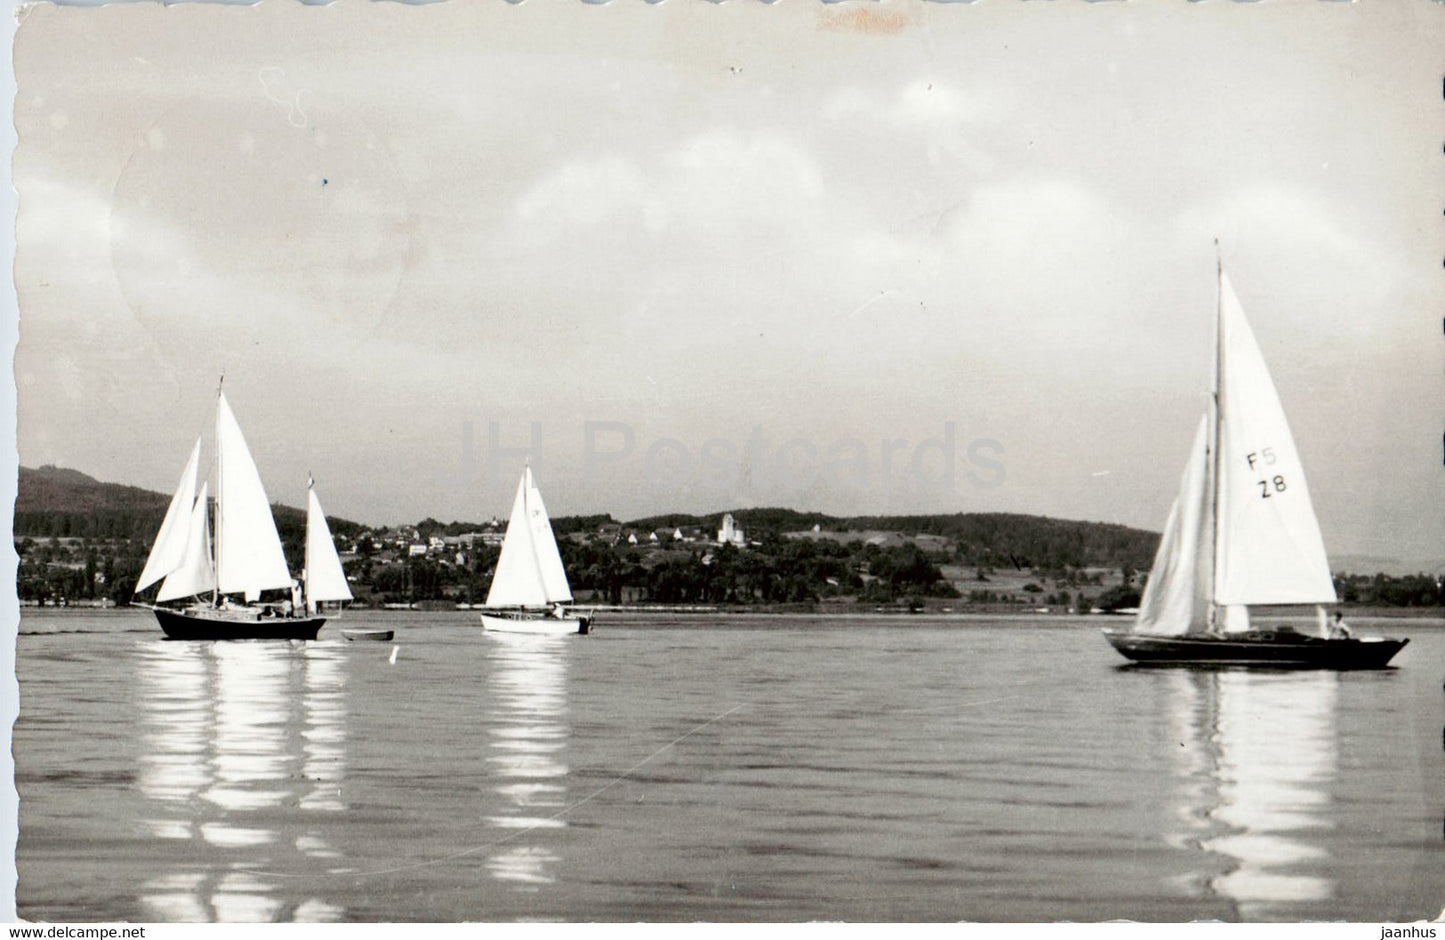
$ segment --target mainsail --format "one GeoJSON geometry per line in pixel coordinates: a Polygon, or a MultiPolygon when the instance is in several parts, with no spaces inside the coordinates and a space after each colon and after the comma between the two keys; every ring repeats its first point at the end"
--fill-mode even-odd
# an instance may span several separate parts
{"type": "Polygon", "coordinates": [[[572,601],[571,594],[546,510],[528,467],[521,477],[495,572],[486,602],[487,608],[522,607],[542,607],[572,601]]]}
{"type": "Polygon", "coordinates": [[[1336,599],[1324,548],[1297,451],[1269,372],[1233,289],[1221,271],[1217,376],[1214,434],[1210,436],[1209,415],[1201,423],[1141,601],[1135,630],[1157,636],[1216,631],[1235,634],[1249,629],[1248,605],[1333,603],[1336,599]],[[1212,437],[1217,454],[1208,453],[1212,437]]]}
{"type": "Polygon", "coordinates": [[[572,596],[550,521],[539,490],[535,486],[530,467],[524,469],[524,475],[528,489],[528,506],[533,534],[533,542],[536,552],[548,603],[571,602],[572,596]]]}
{"type": "Polygon", "coordinates": [[[198,437],[169,506],[154,544],[134,590],[138,592],[161,580],[181,565],[186,552],[188,533],[195,496],[201,441],[198,437]]]}
{"type": "Polygon", "coordinates": [[[1220,518],[1215,602],[1226,605],[1335,603],[1336,597],[1325,551],[1301,463],[1278,395],[1258,346],[1227,278],[1221,274],[1220,349],[1221,353],[1218,514],[1220,518]]]}
{"type": "Polygon", "coordinates": [[[208,504],[209,494],[208,484],[204,482],[187,520],[187,537],[181,562],[166,576],[157,594],[157,602],[192,597],[214,591],[216,583],[212,562],[208,504]]]}
{"type": "Polygon", "coordinates": [[[261,479],[239,427],[223,393],[219,397],[217,420],[218,477],[216,535],[216,573],[220,593],[244,593],[248,599],[255,599],[263,589],[289,588],[292,581],[261,479]]]}
{"type": "Polygon", "coordinates": [[[323,511],[314,490],[308,487],[308,500],[304,579],[305,585],[305,598],[308,611],[314,612],[321,602],[351,600],[352,596],[323,511]]]}

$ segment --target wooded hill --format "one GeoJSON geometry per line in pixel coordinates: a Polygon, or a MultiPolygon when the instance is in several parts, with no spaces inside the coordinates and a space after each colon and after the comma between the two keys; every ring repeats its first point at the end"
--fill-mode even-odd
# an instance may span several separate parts
{"type": "MultiPolygon", "coordinates": [[[[1064,520],[1020,514],[986,513],[938,515],[840,517],[783,508],[733,509],[732,516],[754,538],[818,528],[836,533],[882,531],[940,536],[956,543],[959,563],[1014,568],[1149,567],[1158,534],[1110,524],[1064,520]]],[[[101,482],[79,471],[46,465],[39,468],[20,467],[13,533],[18,538],[76,537],[98,539],[150,540],[158,529],[170,499],[169,495],[131,486],[101,482]]],[[[558,536],[574,532],[594,532],[609,523],[639,532],[690,527],[716,530],[721,514],[699,515],[673,513],[619,523],[607,514],[555,518],[558,536]]],[[[276,503],[272,508],[283,540],[304,530],[304,511],[276,503]]],[[[481,523],[455,522],[444,524],[428,519],[419,524],[422,534],[457,534],[482,528],[481,523]]],[[[349,520],[327,517],[334,535],[355,536],[367,527],[349,520]]]]}
{"type": "MultiPolygon", "coordinates": [[[[1003,513],[965,513],[933,515],[839,517],[780,508],[736,509],[731,514],[750,536],[756,534],[809,531],[816,525],[820,530],[838,533],[895,532],[911,535],[934,535],[955,542],[958,563],[994,567],[1063,569],[1087,567],[1149,569],[1159,534],[1112,524],[1003,513]]],[[[626,524],[628,528],[644,530],[717,525],[719,515],[703,516],[672,514],[645,518],[626,524]]]]}
{"type": "MultiPolygon", "coordinates": [[[[158,530],[170,500],[170,495],[131,486],[101,482],[79,471],[47,465],[39,468],[20,467],[14,521],[15,538],[43,538],[134,539],[149,542],[158,530]]],[[[305,511],[277,503],[272,508],[282,539],[304,532],[305,511]]],[[[354,535],[365,529],[359,523],[328,516],[328,522],[334,534],[354,535]]]]}
{"type": "MultiPolygon", "coordinates": [[[[732,514],[752,539],[814,528],[841,533],[882,531],[940,536],[956,543],[958,563],[994,567],[1061,569],[1091,567],[1148,569],[1158,534],[1111,524],[1064,520],[1020,514],[986,513],[933,515],[841,517],[782,508],[733,509],[732,514]]],[[[74,537],[149,541],[155,536],[169,501],[169,495],[131,486],[101,482],[79,471],[46,465],[39,468],[20,467],[14,525],[16,538],[74,537]]],[[[639,532],[692,527],[715,531],[722,514],[700,515],[673,513],[619,523],[608,514],[556,518],[553,525],[559,536],[574,532],[594,532],[608,524],[639,532]]],[[[304,511],[276,503],[272,508],[284,541],[304,530],[304,511]]],[[[456,522],[444,524],[428,519],[417,525],[422,534],[457,534],[482,528],[482,523],[456,522]]],[[[367,528],[349,520],[327,517],[334,534],[353,537],[367,528]]]]}

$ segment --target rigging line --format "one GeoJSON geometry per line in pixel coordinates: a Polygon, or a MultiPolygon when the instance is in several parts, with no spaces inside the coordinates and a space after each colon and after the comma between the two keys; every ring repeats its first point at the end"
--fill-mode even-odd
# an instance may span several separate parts
{"type": "MultiPolygon", "coordinates": [[[[366,877],[406,872],[463,858],[510,841],[547,825],[591,801],[620,783],[633,773],[685,739],[720,721],[747,705],[741,703],[704,721],[660,747],[584,797],[563,807],[553,814],[530,826],[516,830],[503,837],[434,859],[383,869],[360,871],[333,870],[323,874],[341,877],[366,877]]],[[[254,870],[247,873],[259,876],[277,878],[316,877],[314,873],[291,873],[254,870]]]]}

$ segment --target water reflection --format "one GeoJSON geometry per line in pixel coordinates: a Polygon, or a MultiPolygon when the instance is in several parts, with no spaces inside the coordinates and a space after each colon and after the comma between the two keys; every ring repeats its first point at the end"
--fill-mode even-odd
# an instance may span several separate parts
{"type": "Polygon", "coordinates": [[[1182,828],[1176,841],[1212,853],[1222,861],[1224,870],[1203,877],[1204,891],[1232,902],[1243,921],[1298,915],[1298,906],[1331,898],[1335,885],[1312,868],[1327,852],[1312,839],[1329,826],[1329,792],[1338,772],[1335,724],[1339,675],[1328,671],[1264,672],[1240,670],[1172,671],[1160,677],[1169,684],[1171,724],[1181,746],[1175,749],[1180,781],[1175,815],[1182,828]]]}
{"type": "Polygon", "coordinates": [[[304,825],[309,815],[343,810],[340,786],[344,769],[345,702],[339,651],[323,644],[246,643],[175,643],[158,641],[142,647],[138,661],[143,717],[139,788],[153,812],[144,822],[153,837],[172,842],[172,861],[146,883],[142,900],[155,921],[223,921],[338,920],[342,910],[315,897],[297,902],[278,893],[278,882],[260,872],[295,869],[299,856],[324,859],[337,856],[317,827],[304,825]]]}
{"type": "Polygon", "coordinates": [[[566,827],[561,814],[566,805],[566,750],[569,734],[566,691],[568,644],[567,638],[489,634],[488,657],[493,661],[491,699],[496,710],[489,732],[490,762],[502,781],[495,791],[503,797],[504,810],[488,820],[500,828],[519,831],[488,858],[487,867],[492,877],[526,890],[555,882],[558,855],[548,844],[547,831],[566,827]]]}

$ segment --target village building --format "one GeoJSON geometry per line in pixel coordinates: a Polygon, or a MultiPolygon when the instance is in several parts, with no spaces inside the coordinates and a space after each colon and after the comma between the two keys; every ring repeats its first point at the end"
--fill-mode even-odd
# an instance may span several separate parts
{"type": "Polygon", "coordinates": [[[746,540],[743,528],[737,524],[731,513],[723,515],[721,526],[718,532],[717,539],[718,544],[731,544],[739,548],[746,546],[746,540]]]}

